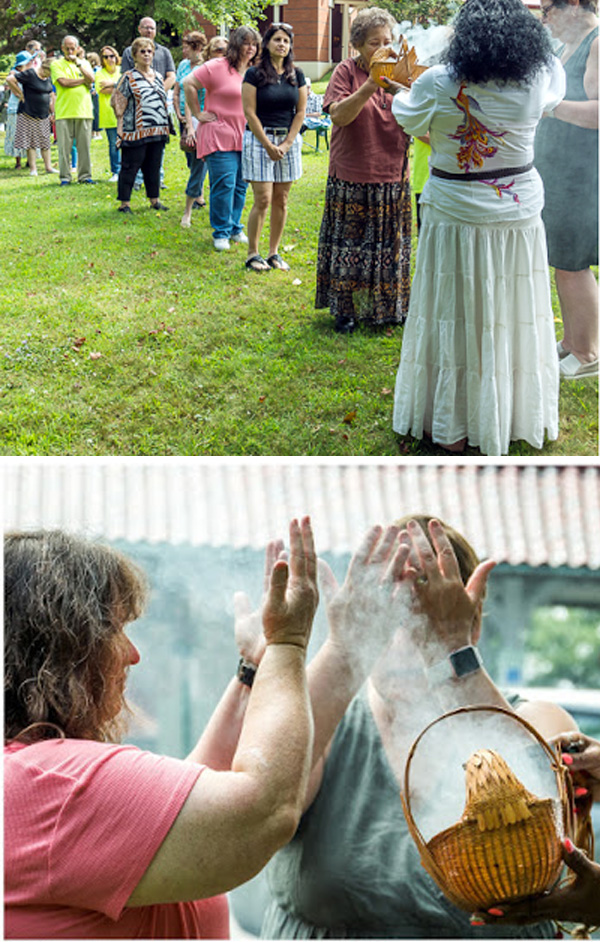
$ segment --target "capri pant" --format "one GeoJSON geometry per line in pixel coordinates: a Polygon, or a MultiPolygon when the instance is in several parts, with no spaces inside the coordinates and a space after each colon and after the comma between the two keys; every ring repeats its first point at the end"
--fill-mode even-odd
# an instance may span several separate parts
{"type": "MultiPolygon", "coordinates": [[[[244,179],[249,181],[283,183],[292,182],[302,177],[301,134],[297,135],[287,154],[279,161],[272,161],[263,146],[249,130],[245,130],[243,139],[242,160],[242,174],[244,179]]],[[[266,136],[275,144],[281,144],[287,135],[287,131],[281,131],[277,133],[265,129],[266,136]]]]}

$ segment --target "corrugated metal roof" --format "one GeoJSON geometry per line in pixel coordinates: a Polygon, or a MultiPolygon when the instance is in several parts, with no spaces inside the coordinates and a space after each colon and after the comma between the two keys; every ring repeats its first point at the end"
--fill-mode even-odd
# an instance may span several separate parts
{"type": "Polygon", "coordinates": [[[162,459],[3,459],[5,505],[4,518],[6,528],[61,527],[118,540],[263,547],[270,538],[286,534],[290,518],[310,513],[320,551],[345,552],[355,547],[363,531],[374,522],[384,523],[407,513],[426,512],[440,517],[466,535],[480,554],[514,565],[520,564],[600,568],[600,466],[587,464],[469,464],[342,460],[332,462],[319,459],[162,459]]]}

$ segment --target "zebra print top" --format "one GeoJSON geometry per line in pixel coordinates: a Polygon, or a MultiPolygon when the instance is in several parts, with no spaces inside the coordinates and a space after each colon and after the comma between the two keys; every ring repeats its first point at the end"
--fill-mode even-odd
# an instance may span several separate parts
{"type": "Polygon", "coordinates": [[[167,106],[167,99],[162,77],[159,73],[155,72],[153,81],[148,80],[135,68],[124,73],[118,87],[119,92],[128,100],[123,116],[121,138],[123,145],[129,145],[138,143],[163,136],[169,136],[169,126],[167,106]]]}

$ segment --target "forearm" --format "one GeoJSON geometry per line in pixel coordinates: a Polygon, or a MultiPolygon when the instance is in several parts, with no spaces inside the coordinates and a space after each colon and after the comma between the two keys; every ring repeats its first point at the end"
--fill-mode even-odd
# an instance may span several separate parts
{"type": "Polygon", "coordinates": [[[305,116],[305,110],[298,110],[291,125],[284,143],[291,145],[294,141],[304,122],[305,116]]]}
{"type": "Polygon", "coordinates": [[[200,115],[200,108],[198,98],[197,89],[191,84],[184,80],[183,86],[184,90],[186,107],[186,119],[188,118],[187,110],[189,107],[190,113],[190,118],[193,116],[199,119],[200,115]]]}
{"type": "Polygon", "coordinates": [[[165,77],[163,82],[165,90],[167,92],[174,87],[176,79],[176,74],[170,71],[165,77]]]}
{"type": "Polygon", "coordinates": [[[246,711],[238,744],[231,765],[232,771],[248,773],[260,788],[266,802],[275,801],[293,815],[299,815],[304,797],[308,777],[313,740],[313,722],[306,680],[305,661],[305,650],[294,644],[281,643],[268,645],[257,671],[246,711]]]}
{"type": "Polygon", "coordinates": [[[67,88],[78,87],[87,84],[83,76],[79,78],[70,78],[62,77],[57,79],[57,83],[63,87],[67,88]]]}
{"type": "Polygon", "coordinates": [[[237,747],[251,691],[250,687],[233,677],[198,742],[188,757],[188,761],[204,764],[217,771],[229,770],[237,747]]]}
{"type": "Polygon", "coordinates": [[[334,125],[341,126],[346,126],[356,119],[367,102],[372,96],[377,89],[377,85],[368,79],[357,91],[344,100],[332,103],[329,108],[329,114],[334,125]]]}
{"type": "Polygon", "coordinates": [[[578,127],[592,129],[597,129],[599,125],[598,100],[574,101],[563,100],[555,107],[551,116],[564,122],[578,127]]]}
{"type": "Polygon", "coordinates": [[[328,638],[307,667],[308,686],[314,722],[314,737],[312,763],[313,768],[322,756],[348,706],[366,679],[367,672],[359,662],[328,638]]]}

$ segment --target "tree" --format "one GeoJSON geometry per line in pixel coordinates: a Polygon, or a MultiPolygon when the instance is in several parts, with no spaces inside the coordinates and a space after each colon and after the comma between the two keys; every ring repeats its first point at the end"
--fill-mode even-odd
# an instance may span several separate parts
{"type": "Polygon", "coordinates": [[[458,12],[463,0],[373,0],[372,5],[387,9],[399,23],[406,20],[412,23],[426,26],[430,23],[435,24],[446,24],[458,12]]]}
{"type": "Polygon", "coordinates": [[[178,42],[177,36],[183,30],[197,25],[198,18],[202,17],[218,26],[222,24],[229,28],[244,24],[254,24],[263,17],[263,10],[270,0],[162,0],[39,0],[0,0],[0,36],[8,37],[0,46],[0,53],[19,51],[29,39],[38,39],[47,48],[58,49],[63,36],[70,32],[78,37],[84,47],[99,47],[106,42],[121,50],[137,36],[137,25],[142,16],[151,15],[157,22],[157,40],[170,47],[178,42]]]}
{"type": "Polygon", "coordinates": [[[567,680],[577,687],[600,688],[600,617],[597,611],[582,608],[550,607],[539,608],[534,612],[531,632],[527,639],[525,664],[529,681],[541,686],[552,686],[567,680]]]}

